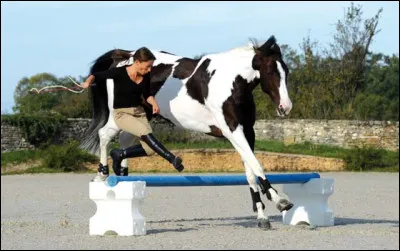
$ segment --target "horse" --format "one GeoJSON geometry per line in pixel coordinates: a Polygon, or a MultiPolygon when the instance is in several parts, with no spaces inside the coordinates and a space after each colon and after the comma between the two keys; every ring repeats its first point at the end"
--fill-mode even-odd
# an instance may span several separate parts
{"type": "MultiPolygon", "coordinates": [[[[151,72],[150,91],[160,105],[160,116],[170,121],[178,127],[205,133],[213,136],[228,139],[241,157],[250,189],[253,211],[257,213],[257,225],[261,228],[270,229],[271,225],[268,217],[264,213],[265,206],[260,197],[259,185],[262,193],[266,195],[267,199],[274,202],[278,210],[282,212],[293,207],[293,203],[286,199],[279,196],[277,190],[273,188],[264,173],[263,167],[254,155],[255,134],[254,129],[256,109],[252,92],[260,84],[263,92],[269,95],[276,108],[277,115],[283,117],[288,115],[293,107],[286,86],[289,70],[282,57],[281,50],[273,35],[260,46],[252,40],[245,46],[239,47],[220,53],[206,54],[197,59],[179,56],[165,51],[150,50],[156,56],[151,72]]],[[[103,83],[96,83],[90,87],[93,111],[91,123],[81,143],[81,148],[101,156],[99,165],[107,166],[107,146],[113,137],[121,131],[116,125],[112,115],[113,111],[113,79],[108,79],[103,83]]],[[[101,71],[114,67],[120,67],[132,63],[134,51],[119,49],[113,49],[98,57],[90,69],[90,73],[101,71]]],[[[122,131],[119,135],[119,142],[122,149],[133,145],[134,136],[122,131]]],[[[151,118],[151,110],[144,101],[147,116],[151,118]]],[[[124,167],[129,166],[126,158],[120,165],[124,167]]]]}

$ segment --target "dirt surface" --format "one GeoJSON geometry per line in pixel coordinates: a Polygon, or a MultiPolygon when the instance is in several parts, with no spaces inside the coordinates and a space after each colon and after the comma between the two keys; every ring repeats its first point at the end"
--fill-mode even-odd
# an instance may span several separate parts
{"type": "MultiPolygon", "coordinates": [[[[239,154],[235,150],[212,149],[187,149],[185,150],[176,150],[171,151],[182,158],[185,168],[184,172],[244,172],[244,168],[239,154]]],[[[305,155],[287,154],[267,152],[256,151],[256,157],[260,162],[266,172],[271,171],[340,171],[344,170],[344,161],[340,159],[318,157],[305,155]]],[[[128,159],[129,172],[169,172],[174,170],[173,166],[161,157],[157,155],[149,157],[141,157],[128,159]]],[[[97,170],[97,163],[89,166],[90,169],[97,170]]],[[[112,162],[109,157],[108,163],[111,168],[112,162]]]]}
{"type": "Polygon", "coordinates": [[[41,165],[42,164],[41,161],[27,161],[27,162],[16,164],[9,164],[1,167],[1,174],[5,174],[11,172],[22,172],[30,168],[37,167],[41,165]]]}
{"type": "MultiPolygon", "coordinates": [[[[136,250],[283,250],[327,250],[399,250],[399,173],[383,173],[325,172],[320,177],[334,179],[334,193],[328,198],[328,204],[334,214],[334,226],[326,227],[313,227],[282,225],[282,216],[272,203],[262,194],[262,199],[266,207],[265,212],[270,218],[272,229],[266,230],[257,227],[256,219],[257,215],[252,211],[252,202],[248,186],[168,187],[148,187],[148,194],[139,210],[146,219],[147,234],[143,236],[118,236],[114,235],[96,236],[89,236],[89,220],[96,212],[96,205],[89,197],[89,183],[94,174],[39,174],[11,175],[1,176],[1,250],[136,250]]],[[[282,193],[282,185],[274,185],[278,192],[282,193]]]]}

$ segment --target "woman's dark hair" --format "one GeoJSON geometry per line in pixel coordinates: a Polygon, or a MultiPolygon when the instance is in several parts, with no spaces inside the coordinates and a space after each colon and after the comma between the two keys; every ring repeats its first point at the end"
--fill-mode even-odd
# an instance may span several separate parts
{"type": "Polygon", "coordinates": [[[145,47],[142,47],[137,50],[136,51],[133,56],[134,60],[139,60],[141,62],[146,61],[155,60],[156,58],[153,54],[149,49],[145,47]]]}

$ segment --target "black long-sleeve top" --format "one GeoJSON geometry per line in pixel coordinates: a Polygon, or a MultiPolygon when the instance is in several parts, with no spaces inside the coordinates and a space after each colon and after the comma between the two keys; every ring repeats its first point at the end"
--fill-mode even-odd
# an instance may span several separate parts
{"type": "Polygon", "coordinates": [[[113,109],[126,108],[139,106],[142,102],[141,97],[142,93],[145,100],[150,96],[149,90],[150,82],[150,74],[143,75],[143,80],[139,84],[131,80],[127,72],[126,67],[115,67],[101,72],[93,73],[95,80],[94,82],[99,83],[100,81],[105,82],[106,79],[114,79],[114,100],[113,109]]]}

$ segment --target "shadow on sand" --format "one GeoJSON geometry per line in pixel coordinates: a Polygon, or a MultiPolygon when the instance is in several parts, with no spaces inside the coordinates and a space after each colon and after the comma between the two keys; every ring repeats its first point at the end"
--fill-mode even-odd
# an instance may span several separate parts
{"type": "MultiPolygon", "coordinates": [[[[205,218],[183,219],[171,219],[156,221],[148,221],[147,224],[159,224],[172,223],[171,228],[155,229],[149,229],[146,234],[156,234],[166,232],[184,232],[188,231],[197,230],[201,227],[216,226],[230,226],[234,225],[246,228],[258,228],[257,221],[255,216],[245,216],[241,217],[227,217],[205,218]],[[184,227],[187,223],[191,227],[184,227]],[[180,228],[175,228],[178,226],[180,228]]],[[[330,227],[349,225],[358,224],[392,224],[391,227],[399,227],[399,220],[372,219],[362,219],[354,218],[338,217],[334,217],[335,225],[330,227]]],[[[282,222],[282,215],[273,215],[268,217],[272,225],[282,222]]],[[[273,226],[269,231],[276,230],[273,226]]]]}

